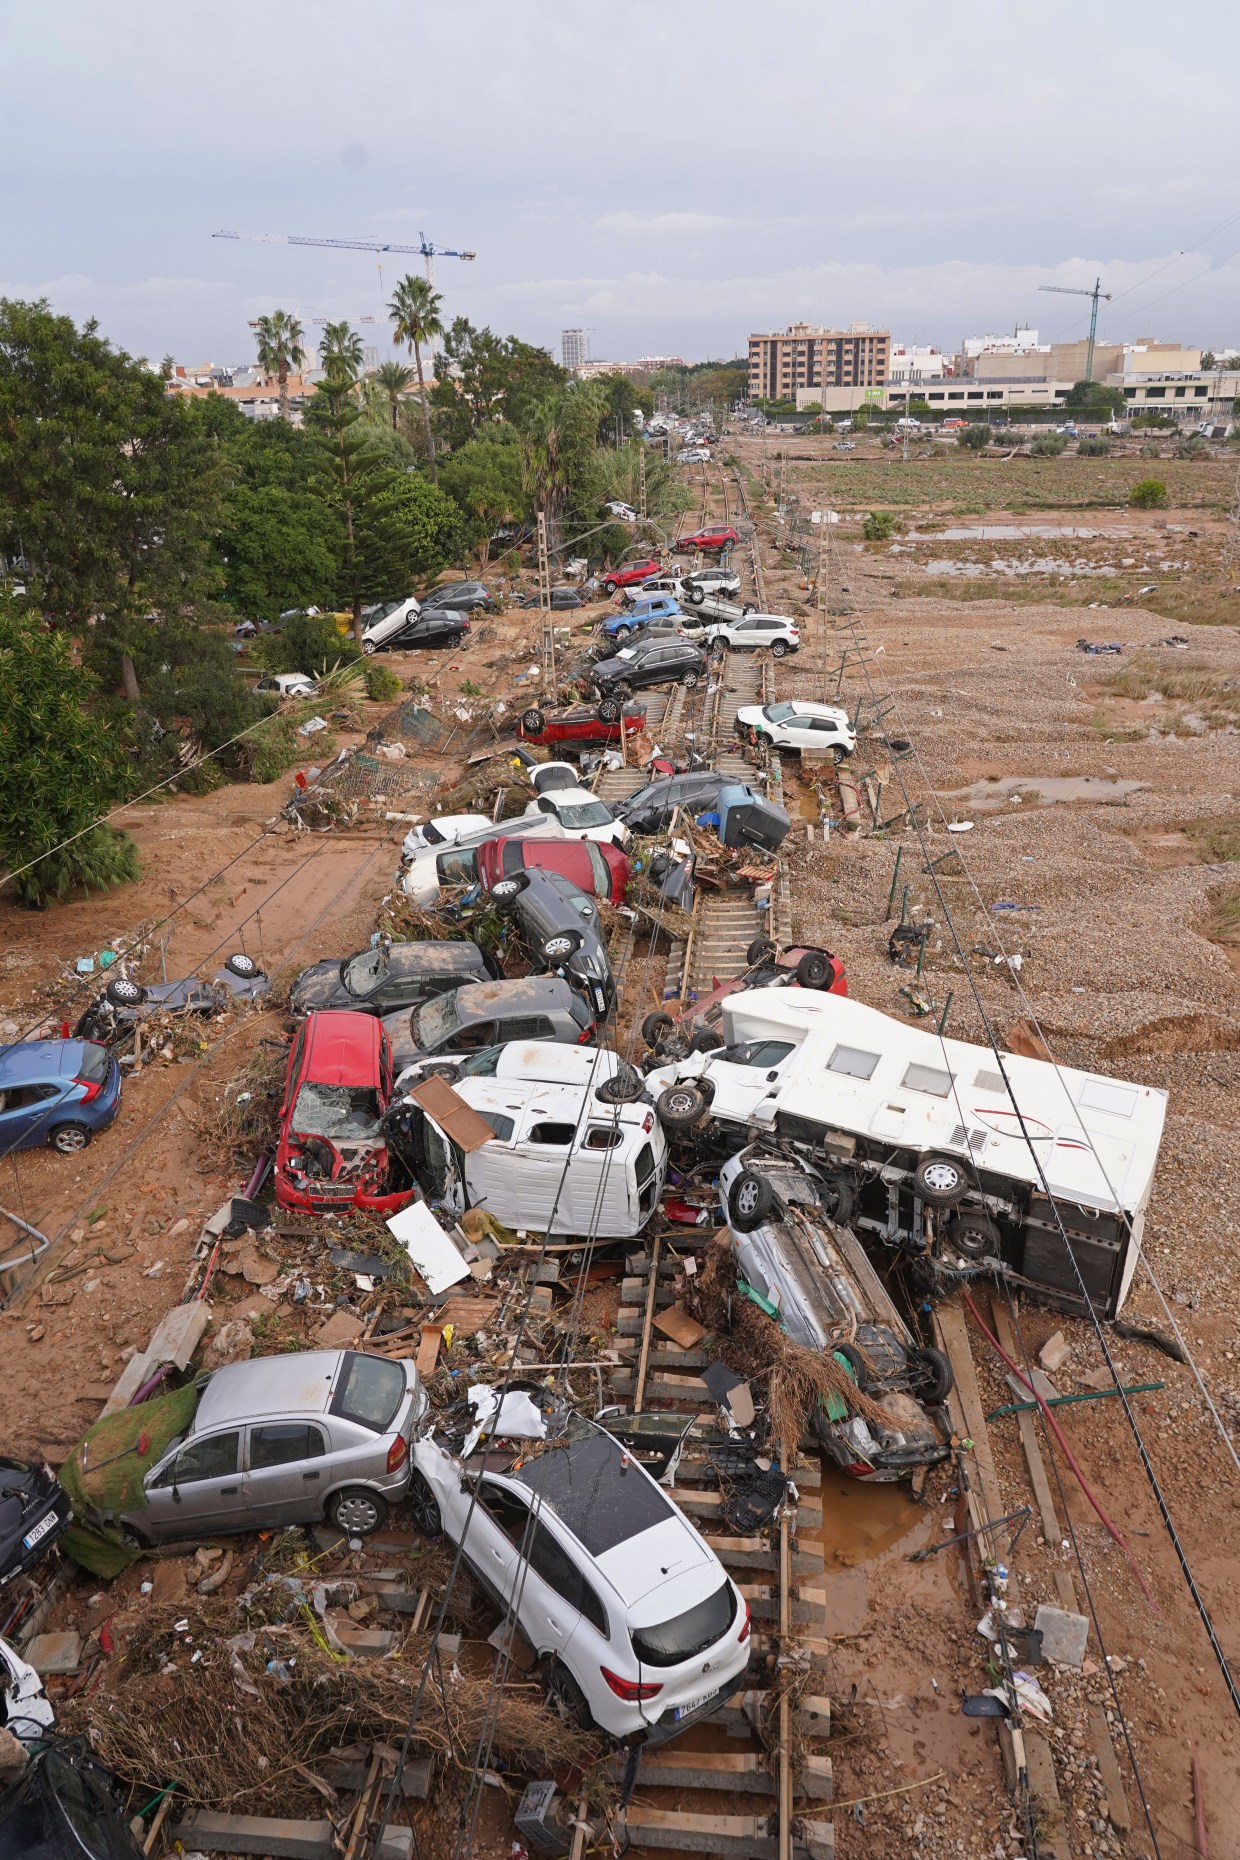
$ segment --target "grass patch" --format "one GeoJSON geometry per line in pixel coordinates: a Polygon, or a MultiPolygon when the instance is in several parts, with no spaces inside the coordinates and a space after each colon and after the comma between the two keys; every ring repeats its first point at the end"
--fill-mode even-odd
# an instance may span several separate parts
{"type": "Polygon", "coordinates": [[[1240,595],[1223,591],[1187,588],[1182,585],[1158,589],[1152,596],[1144,597],[1139,604],[1143,610],[1170,620],[1196,625],[1227,625],[1240,626],[1240,595]]]}
{"type": "MultiPolygon", "coordinates": [[[[1000,457],[994,452],[973,456],[952,450],[925,460],[880,459],[789,461],[789,477],[795,472],[795,488],[813,504],[827,502],[839,509],[923,506],[954,510],[977,503],[982,486],[987,498],[981,509],[1005,508],[1035,510],[1086,508],[1127,508],[1130,493],[1149,473],[1148,464],[1139,457],[1083,458],[1070,454],[1058,458],[1000,457]]],[[[1226,510],[1230,504],[1235,472],[1234,459],[1164,460],[1159,463],[1170,507],[1226,510]]]]}
{"type": "MultiPolygon", "coordinates": [[[[1180,829],[1194,844],[1203,863],[1211,864],[1240,862],[1240,817],[1203,818],[1184,823],[1180,829]]],[[[1240,894],[1236,895],[1233,903],[1240,903],[1240,894]]]]}
{"type": "Polygon", "coordinates": [[[1115,725],[1109,720],[1104,712],[1095,710],[1090,719],[1089,728],[1101,736],[1102,740],[1108,743],[1132,743],[1146,741],[1149,731],[1143,727],[1123,727],[1115,725]]]}
{"type": "Polygon", "coordinates": [[[1240,890],[1228,894],[1217,900],[1206,926],[1206,937],[1216,941],[1233,940],[1240,931],[1240,890]]]}
{"type": "MultiPolygon", "coordinates": [[[[1170,700],[1197,703],[1216,698],[1223,682],[1220,676],[1202,665],[1184,662],[1168,667],[1152,661],[1139,659],[1114,671],[1102,682],[1119,696],[1138,702],[1155,694],[1170,700]]],[[[1240,691],[1235,698],[1240,704],[1240,691]]]]}

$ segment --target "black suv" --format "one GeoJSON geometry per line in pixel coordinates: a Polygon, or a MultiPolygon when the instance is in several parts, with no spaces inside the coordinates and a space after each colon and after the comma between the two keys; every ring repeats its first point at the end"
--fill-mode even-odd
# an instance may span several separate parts
{"type": "Polygon", "coordinates": [[[705,675],[708,663],[707,654],[686,640],[662,635],[629,645],[617,654],[599,661],[590,670],[590,677],[600,694],[616,693],[626,695],[635,689],[671,683],[679,683],[691,688],[705,675]]]}
{"type": "Polygon", "coordinates": [[[349,1009],[381,1016],[411,1007],[465,984],[493,979],[496,969],[472,940],[378,944],[340,961],[324,961],[311,965],[296,978],[290,991],[289,1010],[296,1018],[320,1010],[349,1009]]]}

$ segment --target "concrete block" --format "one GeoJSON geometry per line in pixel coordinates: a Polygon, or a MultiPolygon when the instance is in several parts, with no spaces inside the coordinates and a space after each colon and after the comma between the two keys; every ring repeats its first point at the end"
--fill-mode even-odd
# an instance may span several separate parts
{"type": "Polygon", "coordinates": [[[130,1357],[100,1415],[106,1416],[130,1405],[134,1394],[159,1366],[148,1354],[144,1353],[130,1357]]]}
{"type": "Polygon", "coordinates": [[[395,1645],[396,1635],[389,1629],[363,1629],[339,1627],[336,1631],[341,1645],[350,1653],[371,1657],[383,1657],[390,1653],[395,1645]]]}
{"type": "MultiPolygon", "coordinates": [[[[328,1820],[305,1820],[223,1814],[199,1809],[181,1821],[174,1833],[183,1850],[232,1855],[267,1856],[271,1860],[334,1860],[337,1852],[332,1825],[328,1820]]],[[[389,1827],[378,1850],[377,1860],[411,1860],[414,1836],[410,1827],[389,1827]]]]}
{"type": "Polygon", "coordinates": [[[75,1632],[57,1632],[37,1635],[25,1649],[25,1657],[42,1677],[73,1674],[79,1670],[82,1645],[81,1636],[75,1632]]]}
{"type": "Polygon", "coordinates": [[[315,1336],[316,1345],[323,1348],[337,1348],[346,1346],[357,1339],[363,1326],[361,1320],[349,1312],[341,1310],[336,1312],[321,1325],[315,1336]]]}
{"type": "Polygon", "coordinates": [[[203,1300],[177,1306],[166,1313],[153,1334],[145,1354],[157,1364],[171,1363],[180,1370],[187,1368],[198,1345],[212,1321],[211,1307],[203,1300]]]}
{"type": "Polygon", "coordinates": [[[1042,1635],[1042,1655],[1044,1659],[1073,1668],[1081,1668],[1088,1640],[1089,1624],[1086,1617],[1043,1603],[1037,1609],[1034,1626],[1042,1635]]]}
{"type": "Polygon", "coordinates": [[[1039,1361],[1043,1369],[1049,1374],[1053,1375],[1065,1365],[1071,1356],[1071,1347],[1061,1331],[1055,1331],[1039,1351],[1039,1361]]]}
{"type": "Polygon", "coordinates": [[[536,1318],[549,1316],[553,1309],[553,1293],[550,1286],[542,1285],[535,1285],[531,1292],[529,1307],[530,1315],[536,1318]]]}

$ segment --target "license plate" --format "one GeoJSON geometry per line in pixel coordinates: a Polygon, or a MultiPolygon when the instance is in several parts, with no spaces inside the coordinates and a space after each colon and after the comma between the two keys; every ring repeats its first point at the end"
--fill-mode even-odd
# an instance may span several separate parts
{"type": "Polygon", "coordinates": [[[51,1512],[41,1520],[39,1524],[22,1539],[24,1547],[28,1549],[32,1548],[53,1529],[57,1521],[55,1512],[51,1512]]]}
{"type": "Polygon", "coordinates": [[[715,1695],[717,1688],[696,1699],[674,1709],[674,1719],[679,1722],[701,1710],[715,1695]]]}

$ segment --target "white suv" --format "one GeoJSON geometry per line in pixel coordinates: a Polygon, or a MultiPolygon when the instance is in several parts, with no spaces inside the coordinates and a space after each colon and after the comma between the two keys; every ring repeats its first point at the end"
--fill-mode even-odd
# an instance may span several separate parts
{"type": "Polygon", "coordinates": [[[735,650],[752,650],[769,649],[774,657],[781,657],[800,648],[800,632],[794,621],[782,616],[759,613],[752,613],[743,618],[710,624],[705,629],[706,643],[725,642],[735,650]]]}
{"type": "Polygon", "coordinates": [[[767,705],[741,706],[736,713],[736,726],[740,734],[759,744],[765,742],[776,748],[825,752],[832,751],[836,762],[856,750],[856,734],[847,712],[841,708],[811,701],[782,701],[767,705]]]}
{"type": "Polygon", "coordinates": [[[618,1440],[582,1416],[546,1413],[547,1439],[506,1441],[495,1435],[465,1464],[431,1436],[416,1444],[410,1502],[415,1522],[427,1535],[445,1534],[458,1545],[481,1584],[515,1621],[542,1665],[548,1694],[566,1715],[595,1725],[615,1739],[661,1744],[716,1710],[736,1688],[751,1651],[749,1606],[705,1540],[618,1440]]]}

